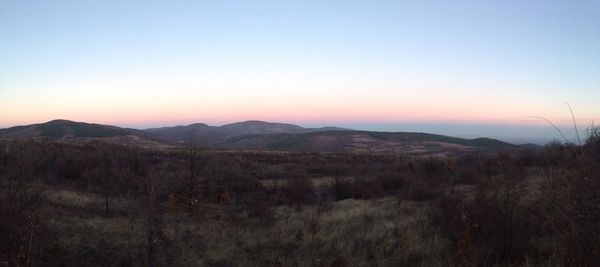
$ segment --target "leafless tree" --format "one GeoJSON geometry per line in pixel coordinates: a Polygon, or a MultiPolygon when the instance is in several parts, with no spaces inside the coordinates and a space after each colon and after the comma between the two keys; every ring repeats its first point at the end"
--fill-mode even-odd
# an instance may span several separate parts
{"type": "Polygon", "coordinates": [[[98,183],[99,188],[104,200],[104,210],[105,216],[110,216],[110,208],[111,198],[117,196],[121,189],[121,186],[126,179],[131,177],[131,169],[126,158],[124,158],[124,154],[119,152],[116,148],[105,148],[107,149],[102,149],[90,165],[84,170],[83,174],[88,180],[88,184],[93,183],[98,183]]]}
{"type": "Polygon", "coordinates": [[[147,176],[139,180],[138,185],[141,192],[141,196],[139,200],[142,230],[142,234],[145,240],[146,256],[148,266],[156,266],[158,263],[158,254],[165,239],[162,231],[163,225],[162,215],[164,212],[164,207],[160,199],[169,192],[171,187],[168,181],[169,173],[165,164],[162,164],[153,168],[147,176]]]}
{"type": "Polygon", "coordinates": [[[35,177],[34,162],[38,153],[31,142],[15,144],[15,150],[5,150],[9,155],[0,170],[0,257],[2,264],[18,266],[22,265],[29,266],[34,264],[34,260],[41,252],[44,239],[45,228],[38,212],[41,206],[42,194],[42,187],[34,185],[35,177]]]}

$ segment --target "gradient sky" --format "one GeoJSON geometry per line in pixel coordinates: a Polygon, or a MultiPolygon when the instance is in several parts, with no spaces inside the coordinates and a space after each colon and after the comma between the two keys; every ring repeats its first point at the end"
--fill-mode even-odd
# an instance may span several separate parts
{"type": "Polygon", "coordinates": [[[214,125],[252,119],[287,122],[308,126],[336,125],[360,129],[425,131],[466,137],[487,136],[516,141],[542,142],[560,137],[543,122],[526,116],[544,116],[565,127],[569,137],[570,114],[563,101],[571,104],[582,128],[600,120],[600,1],[232,1],[14,1],[0,0],[0,128],[61,118],[139,128],[203,122],[214,125]]]}

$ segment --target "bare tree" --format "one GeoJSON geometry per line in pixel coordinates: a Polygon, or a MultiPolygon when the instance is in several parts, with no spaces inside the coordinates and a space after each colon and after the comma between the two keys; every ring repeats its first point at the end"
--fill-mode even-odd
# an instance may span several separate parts
{"type": "Polygon", "coordinates": [[[200,143],[197,139],[196,131],[191,133],[189,140],[186,145],[187,169],[187,175],[184,175],[181,179],[182,182],[187,189],[187,193],[184,198],[184,202],[189,212],[192,212],[194,206],[198,201],[199,188],[201,183],[200,178],[199,172],[199,168],[202,163],[201,153],[204,149],[200,144],[200,143]]]}
{"type": "Polygon", "coordinates": [[[29,266],[35,264],[34,259],[40,254],[45,241],[43,236],[46,230],[38,212],[41,206],[42,194],[42,188],[34,185],[35,177],[34,161],[39,154],[34,144],[30,141],[23,143],[15,143],[15,150],[7,150],[0,169],[0,258],[3,264],[18,266],[22,265],[29,266]]]}
{"type": "Polygon", "coordinates": [[[168,182],[168,173],[165,163],[153,168],[148,175],[139,181],[138,186],[142,194],[139,199],[142,230],[142,234],[144,238],[146,250],[146,257],[148,266],[156,266],[158,262],[158,258],[159,248],[165,239],[162,231],[163,227],[162,215],[164,212],[164,208],[161,202],[161,197],[170,192],[170,186],[168,182]]]}
{"type": "Polygon", "coordinates": [[[121,153],[115,149],[108,148],[101,150],[92,164],[82,174],[88,178],[88,183],[96,181],[99,183],[99,188],[104,200],[104,210],[105,216],[110,216],[110,208],[111,198],[117,196],[125,179],[131,176],[131,168],[126,160],[121,153]]]}

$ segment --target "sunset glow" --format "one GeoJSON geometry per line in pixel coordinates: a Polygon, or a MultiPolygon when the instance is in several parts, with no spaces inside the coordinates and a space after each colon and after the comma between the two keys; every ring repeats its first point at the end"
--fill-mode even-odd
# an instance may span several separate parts
{"type": "MultiPolygon", "coordinates": [[[[571,104],[582,128],[600,120],[600,4],[596,1],[567,2],[515,2],[511,5],[466,1],[435,1],[426,6],[416,1],[349,2],[345,1],[272,1],[251,6],[250,2],[158,1],[34,1],[4,1],[0,10],[0,128],[48,121],[57,118],[141,128],[202,122],[217,125],[246,120],[278,121],[312,126],[332,125],[368,129],[385,124],[385,130],[428,131],[417,125],[503,125],[533,129],[545,124],[527,116],[544,116],[567,128],[572,119],[563,101],[571,104]]],[[[534,130],[517,135],[539,134],[534,130]]]]}

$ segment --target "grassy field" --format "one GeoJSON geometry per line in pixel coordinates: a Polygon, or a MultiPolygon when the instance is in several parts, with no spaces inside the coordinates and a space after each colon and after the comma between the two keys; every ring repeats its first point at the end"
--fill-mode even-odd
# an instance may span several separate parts
{"type": "Polygon", "coordinates": [[[0,236],[0,265],[19,266],[593,266],[600,258],[600,226],[599,142],[580,147],[554,144],[537,151],[482,153],[477,152],[460,156],[412,158],[399,156],[343,153],[254,153],[180,151],[166,152],[117,146],[83,146],[60,143],[31,141],[12,143],[0,152],[0,236]]]}
{"type": "MultiPolygon", "coordinates": [[[[430,210],[430,203],[424,202],[399,201],[392,197],[371,200],[357,200],[351,199],[298,209],[284,206],[275,208],[269,221],[262,221],[257,218],[246,218],[241,214],[232,214],[226,206],[210,205],[200,206],[194,215],[173,210],[167,212],[161,216],[162,222],[163,242],[169,242],[169,249],[161,252],[160,259],[163,264],[182,266],[385,266],[440,266],[447,265],[444,255],[449,242],[430,230],[427,214],[430,210]]],[[[115,265],[139,263],[145,244],[142,222],[132,216],[137,205],[130,200],[123,199],[112,201],[116,211],[110,218],[103,215],[103,200],[100,195],[47,188],[48,209],[52,214],[49,224],[55,232],[62,233],[58,240],[60,247],[71,249],[65,253],[73,257],[64,258],[71,264],[94,265],[115,265]],[[79,257],[82,251],[90,254],[79,257]],[[90,257],[96,262],[86,262],[90,257]]]]}

